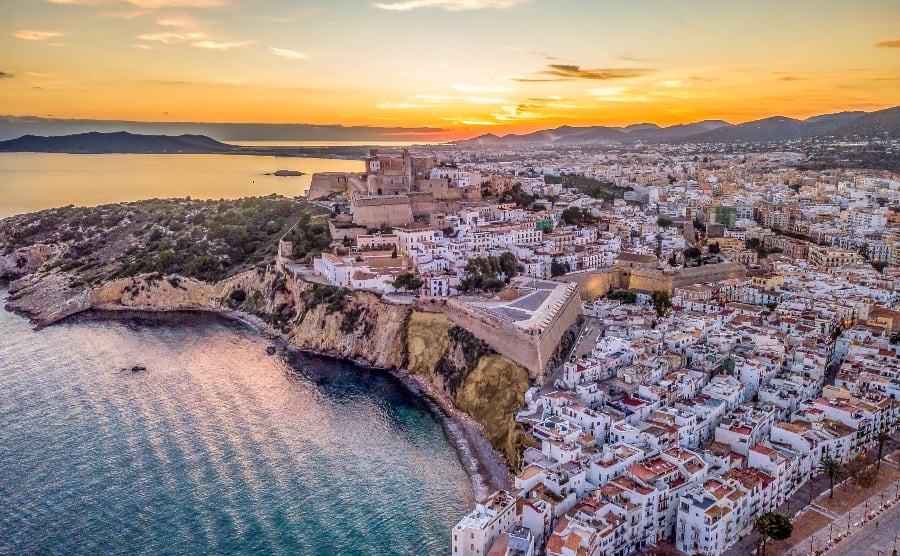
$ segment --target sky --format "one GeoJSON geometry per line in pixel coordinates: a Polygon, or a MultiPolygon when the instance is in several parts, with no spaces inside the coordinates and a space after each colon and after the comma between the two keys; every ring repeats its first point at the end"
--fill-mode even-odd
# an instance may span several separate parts
{"type": "Polygon", "coordinates": [[[646,122],[668,125],[714,119],[738,123],[778,114],[800,118],[846,110],[876,110],[900,104],[900,0],[780,0],[776,1],[612,0],[0,0],[0,111],[3,115],[126,120],[329,124],[441,128],[449,138],[528,131],[562,126],[619,125],[646,122]]]}

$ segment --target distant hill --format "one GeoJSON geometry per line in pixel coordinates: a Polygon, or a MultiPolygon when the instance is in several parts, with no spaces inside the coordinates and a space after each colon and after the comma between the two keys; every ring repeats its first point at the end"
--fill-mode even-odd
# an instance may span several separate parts
{"type": "Polygon", "coordinates": [[[900,106],[896,107],[869,113],[865,113],[855,120],[848,122],[837,130],[835,134],[842,137],[849,138],[856,136],[863,137],[870,137],[886,133],[895,138],[900,136],[900,106]]]}
{"type": "Polygon", "coordinates": [[[900,106],[890,109],[869,113],[857,111],[821,115],[802,120],[779,116],[771,117],[735,125],[721,120],[708,120],[700,122],[663,127],[650,123],[633,124],[623,128],[601,126],[585,127],[566,126],[519,135],[498,136],[493,134],[485,135],[461,142],[461,144],[491,145],[546,144],[574,145],[585,144],[635,143],[639,141],[649,143],[731,143],[780,141],[822,136],[846,137],[879,135],[886,133],[894,137],[900,136],[900,106]]]}
{"type": "Polygon", "coordinates": [[[31,135],[25,135],[19,138],[0,142],[0,152],[33,152],[91,154],[129,153],[174,153],[199,154],[233,152],[241,148],[216,141],[203,135],[181,135],[177,136],[155,135],[139,135],[122,131],[110,133],[92,132],[72,135],[47,137],[31,135]]]}

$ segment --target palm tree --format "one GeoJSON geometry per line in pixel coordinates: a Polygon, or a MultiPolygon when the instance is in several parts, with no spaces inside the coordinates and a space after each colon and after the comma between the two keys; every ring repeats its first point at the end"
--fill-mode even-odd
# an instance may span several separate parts
{"type": "Polygon", "coordinates": [[[790,519],[782,514],[774,512],[767,512],[759,517],[754,523],[754,530],[758,532],[761,536],[761,554],[765,556],[767,539],[771,538],[777,540],[785,540],[791,536],[793,527],[790,519]]]}
{"type": "Polygon", "coordinates": [[[884,445],[890,437],[885,426],[882,426],[878,431],[875,436],[876,441],[878,446],[877,457],[876,469],[880,470],[880,465],[882,457],[884,445]]]}
{"type": "Polygon", "coordinates": [[[837,461],[830,456],[828,456],[822,461],[821,461],[817,469],[818,472],[825,474],[829,477],[830,487],[830,498],[833,498],[835,481],[843,478],[845,474],[844,467],[837,461]]]}

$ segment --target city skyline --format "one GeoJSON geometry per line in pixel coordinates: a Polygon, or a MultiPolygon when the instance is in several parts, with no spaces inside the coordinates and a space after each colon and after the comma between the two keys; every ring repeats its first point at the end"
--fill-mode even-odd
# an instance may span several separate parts
{"type": "Polygon", "coordinates": [[[13,55],[0,65],[0,102],[8,115],[120,120],[334,124],[447,129],[446,138],[470,137],[484,133],[518,133],[561,126],[620,125],[642,122],[670,125],[719,118],[735,124],[777,114],[799,118],[846,110],[876,110],[893,106],[900,95],[899,7],[894,2],[871,0],[849,6],[837,1],[782,4],[763,2],[730,6],[700,2],[643,2],[639,7],[575,0],[400,0],[337,2],[249,2],[238,0],[12,0],[0,25],[0,48],[13,55]]]}

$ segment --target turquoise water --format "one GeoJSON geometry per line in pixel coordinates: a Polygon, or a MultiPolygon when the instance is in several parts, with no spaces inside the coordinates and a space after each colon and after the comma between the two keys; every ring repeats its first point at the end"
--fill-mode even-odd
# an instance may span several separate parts
{"type": "Polygon", "coordinates": [[[36,332],[22,318],[0,310],[0,554],[449,554],[449,530],[471,503],[471,487],[454,450],[427,409],[388,376],[327,359],[296,355],[289,361],[264,354],[268,343],[249,330],[213,317],[176,316],[108,321],[82,318],[36,332]],[[142,373],[123,369],[136,365],[148,367],[142,373]]]}

